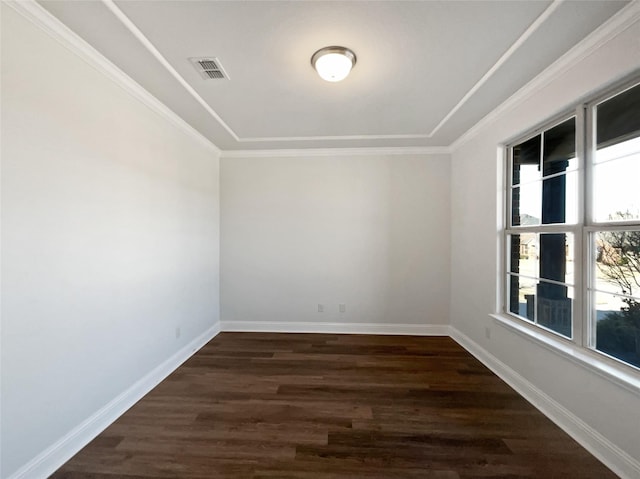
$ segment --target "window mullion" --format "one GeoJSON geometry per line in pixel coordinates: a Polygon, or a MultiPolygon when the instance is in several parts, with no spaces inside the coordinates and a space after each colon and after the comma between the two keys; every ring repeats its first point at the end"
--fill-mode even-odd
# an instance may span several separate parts
{"type": "Polygon", "coordinates": [[[589,122],[586,107],[583,105],[576,108],[576,154],[578,163],[577,200],[577,216],[578,224],[575,232],[574,269],[575,287],[573,327],[573,341],[576,345],[584,347],[588,346],[589,331],[589,295],[587,291],[587,285],[589,284],[588,269],[585,265],[589,249],[585,239],[584,226],[587,214],[587,209],[585,201],[587,193],[586,182],[588,165],[590,157],[587,153],[588,143],[586,136],[589,122]]]}

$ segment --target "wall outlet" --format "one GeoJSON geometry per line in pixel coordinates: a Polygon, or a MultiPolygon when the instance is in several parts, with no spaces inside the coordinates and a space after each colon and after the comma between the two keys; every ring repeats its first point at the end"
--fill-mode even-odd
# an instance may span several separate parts
{"type": "Polygon", "coordinates": [[[318,312],[320,313],[324,312],[324,305],[322,304],[318,304],[317,309],[318,312]]]}
{"type": "Polygon", "coordinates": [[[486,339],[491,339],[491,329],[489,327],[485,327],[485,335],[486,339]]]}
{"type": "Polygon", "coordinates": [[[176,339],[180,338],[181,334],[181,328],[179,327],[178,326],[175,330],[175,335],[176,339]]]}
{"type": "Polygon", "coordinates": [[[339,304],[339,312],[341,313],[345,313],[346,311],[346,304],[339,304]]]}

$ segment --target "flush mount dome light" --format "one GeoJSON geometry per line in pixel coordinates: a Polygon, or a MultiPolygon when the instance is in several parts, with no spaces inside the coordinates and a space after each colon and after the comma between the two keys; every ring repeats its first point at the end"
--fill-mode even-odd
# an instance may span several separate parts
{"type": "Polygon", "coordinates": [[[314,68],[322,79],[332,82],[337,82],[342,80],[347,77],[356,62],[356,56],[353,51],[347,48],[338,46],[331,46],[320,49],[313,54],[311,58],[311,63],[314,68]]]}

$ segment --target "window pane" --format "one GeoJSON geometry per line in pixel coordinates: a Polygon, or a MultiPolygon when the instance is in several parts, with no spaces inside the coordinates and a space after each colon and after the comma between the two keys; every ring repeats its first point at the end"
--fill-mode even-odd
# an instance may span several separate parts
{"type": "Polygon", "coordinates": [[[508,309],[511,313],[515,314],[519,314],[519,287],[518,278],[515,276],[507,275],[508,289],[508,309]]]}
{"type": "Polygon", "coordinates": [[[574,224],[578,223],[578,172],[571,172],[566,174],[566,218],[565,223],[570,224],[574,224]]]}
{"type": "Polygon", "coordinates": [[[640,150],[640,137],[636,137],[615,144],[610,146],[599,149],[595,152],[594,161],[597,164],[617,159],[628,157],[626,156],[637,154],[640,150]]]}
{"type": "Polygon", "coordinates": [[[576,167],[576,133],[575,118],[570,119],[544,132],[543,157],[543,176],[551,175],[563,172],[576,167]]]}
{"type": "Polygon", "coordinates": [[[637,183],[640,176],[640,138],[635,138],[598,151],[596,158],[597,164],[593,167],[594,201],[594,220],[603,222],[640,219],[640,188],[637,183]]]}
{"type": "Polygon", "coordinates": [[[619,295],[600,292],[595,292],[595,297],[596,319],[598,322],[606,317],[611,313],[619,313],[626,304],[623,300],[625,299],[624,297],[619,295]]]}
{"type": "Polygon", "coordinates": [[[615,231],[598,232],[594,235],[596,258],[595,274],[594,275],[595,281],[594,288],[600,291],[640,297],[640,231],[619,230],[615,231]]]}
{"type": "Polygon", "coordinates": [[[509,271],[515,273],[519,273],[526,276],[535,277],[539,277],[539,244],[538,235],[534,233],[523,233],[525,234],[509,235],[510,250],[511,254],[510,259],[509,271]]]}
{"type": "Polygon", "coordinates": [[[636,85],[595,106],[596,126],[595,133],[597,150],[594,160],[595,164],[593,175],[594,188],[593,199],[594,220],[601,221],[640,220],[640,191],[635,180],[640,176],[640,85],[636,85]]]}
{"type": "Polygon", "coordinates": [[[597,290],[595,294],[596,349],[633,365],[640,366],[640,361],[638,349],[640,345],[640,231],[618,230],[598,232],[593,235],[595,246],[594,286],[597,290]]]}
{"type": "Polygon", "coordinates": [[[509,272],[515,273],[534,278],[541,278],[574,285],[574,264],[573,260],[574,248],[573,234],[567,233],[523,233],[519,234],[509,235],[507,239],[510,253],[509,258],[509,272]]]}
{"type": "Polygon", "coordinates": [[[596,349],[635,366],[640,367],[640,300],[625,298],[605,293],[598,292],[595,296],[596,318],[596,349]]]}
{"type": "Polygon", "coordinates": [[[539,225],[540,223],[542,204],[541,187],[542,185],[540,181],[524,184],[519,187],[512,188],[512,226],[524,226],[539,225]]]}
{"type": "Polygon", "coordinates": [[[512,185],[516,185],[525,182],[531,181],[540,178],[541,141],[541,134],[520,144],[513,147],[512,152],[513,167],[512,168],[512,185]]]}
{"type": "Polygon", "coordinates": [[[541,278],[570,284],[574,283],[573,257],[574,249],[573,235],[568,233],[557,233],[552,234],[541,234],[539,240],[539,274],[535,275],[541,278]]]}
{"type": "Polygon", "coordinates": [[[543,280],[537,280],[509,275],[509,311],[567,337],[571,337],[572,323],[572,305],[574,292],[572,287],[550,283],[543,280]]]}
{"type": "Polygon", "coordinates": [[[537,323],[562,335],[567,337],[571,337],[572,302],[573,292],[573,288],[561,285],[546,282],[541,280],[537,286],[537,323]]]}
{"type": "Polygon", "coordinates": [[[640,136],[640,85],[637,85],[599,104],[596,108],[596,118],[597,124],[596,128],[597,148],[600,149],[635,138],[640,136]]]}
{"type": "Polygon", "coordinates": [[[571,118],[544,133],[533,138],[513,147],[512,151],[513,159],[512,181],[514,186],[512,190],[511,212],[512,226],[529,226],[543,224],[577,223],[577,172],[567,173],[568,169],[575,169],[576,164],[575,153],[575,118],[571,118]],[[541,160],[545,176],[556,175],[539,181],[541,160]],[[544,153],[540,147],[544,140],[544,153]]]}
{"type": "Polygon", "coordinates": [[[572,172],[543,180],[542,189],[542,193],[541,216],[543,224],[574,223],[577,222],[577,172],[572,172]]]}
{"type": "Polygon", "coordinates": [[[512,275],[508,275],[509,287],[509,311],[533,322],[535,314],[535,289],[536,281],[532,279],[524,278],[512,275]]]}

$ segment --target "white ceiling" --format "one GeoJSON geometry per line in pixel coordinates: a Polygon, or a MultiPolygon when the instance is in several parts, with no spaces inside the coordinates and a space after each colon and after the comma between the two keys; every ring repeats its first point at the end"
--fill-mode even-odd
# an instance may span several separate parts
{"type": "Polygon", "coordinates": [[[222,150],[353,147],[446,147],[629,2],[616,0],[566,1],[240,1],[39,1],[43,6],[222,150]],[[319,47],[339,45],[351,48],[359,59],[351,75],[341,83],[328,83],[320,79],[310,65],[310,57],[319,47]],[[230,80],[203,80],[189,61],[189,57],[218,57],[230,80]]]}

